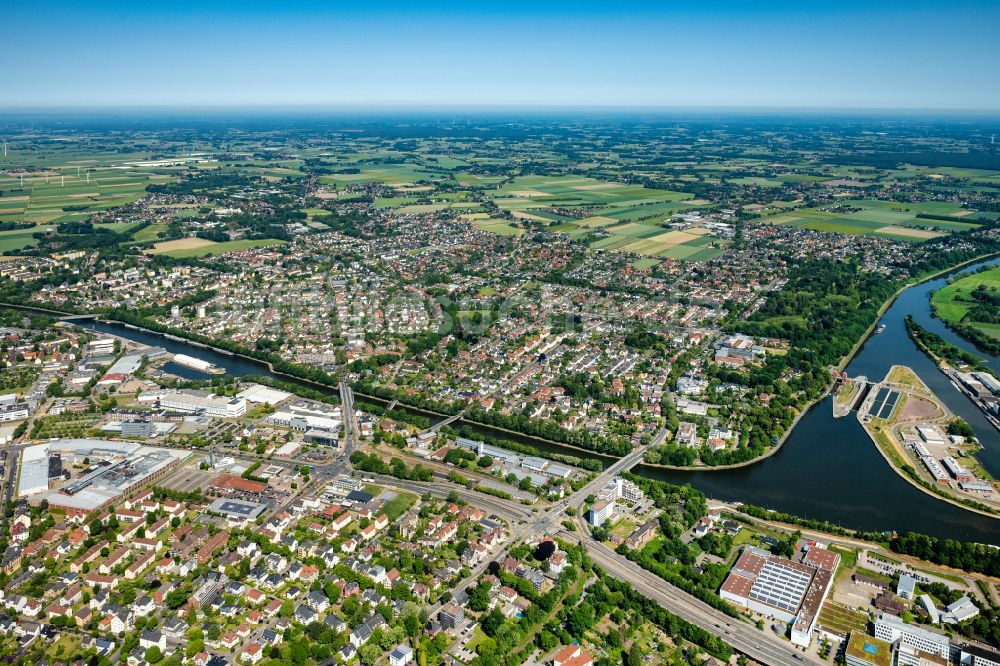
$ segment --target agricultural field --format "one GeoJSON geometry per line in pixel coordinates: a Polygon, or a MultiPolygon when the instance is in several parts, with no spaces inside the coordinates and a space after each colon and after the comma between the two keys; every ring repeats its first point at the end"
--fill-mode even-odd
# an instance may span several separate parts
{"type": "Polygon", "coordinates": [[[143,243],[156,241],[159,233],[166,231],[166,225],[158,224],[150,224],[145,227],[136,231],[132,235],[132,240],[143,243]]]}
{"type": "Polygon", "coordinates": [[[763,218],[764,223],[773,224],[792,225],[812,230],[857,235],[871,234],[904,241],[921,242],[955,232],[977,229],[985,219],[979,217],[976,211],[965,209],[956,204],[943,202],[902,203],[863,199],[847,199],[825,209],[803,208],[782,212],[763,218]],[[918,215],[946,216],[951,219],[943,220],[922,217],[918,215]]]}
{"type": "Polygon", "coordinates": [[[518,176],[499,189],[494,196],[494,203],[517,219],[546,224],[550,230],[565,232],[572,239],[587,239],[593,249],[627,252],[652,257],[705,261],[721,254],[727,242],[713,236],[709,229],[688,224],[681,230],[667,223],[677,213],[692,210],[708,202],[696,200],[690,194],[603,181],[588,177],[518,176]],[[581,215],[572,218],[569,213],[578,211],[581,215]]]}
{"type": "Polygon", "coordinates": [[[220,255],[232,252],[255,248],[266,247],[280,244],[284,242],[276,239],[240,240],[221,242],[216,242],[199,238],[185,238],[157,243],[151,252],[153,254],[161,254],[175,258],[185,258],[220,255]]]}
{"type": "Polygon", "coordinates": [[[431,171],[418,164],[407,163],[405,164],[389,164],[359,168],[357,173],[340,173],[321,176],[319,181],[328,185],[345,185],[355,183],[382,183],[388,185],[397,185],[444,180],[448,175],[447,173],[431,171]]]}
{"type": "Polygon", "coordinates": [[[507,220],[491,218],[487,217],[478,217],[474,219],[470,220],[474,227],[477,229],[505,236],[519,236],[525,233],[525,229],[507,220]]]}
{"type": "Polygon", "coordinates": [[[709,230],[701,227],[685,225],[684,228],[667,228],[656,226],[629,223],[624,225],[604,227],[591,235],[598,238],[590,243],[591,248],[623,251],[653,257],[705,261],[722,253],[726,242],[712,236],[709,230]]]}
{"type": "Polygon", "coordinates": [[[38,242],[33,236],[34,233],[44,232],[53,228],[48,225],[37,225],[32,228],[23,229],[0,231],[0,253],[17,250],[34,245],[38,242]]]}
{"type": "MultiPolygon", "coordinates": [[[[973,274],[959,279],[935,292],[932,297],[931,304],[934,311],[941,319],[952,324],[967,323],[989,336],[1000,339],[1000,325],[993,322],[976,321],[974,311],[977,306],[983,306],[982,302],[973,297],[973,292],[982,289],[1000,299],[1000,266],[987,271],[973,274]]],[[[995,305],[992,310],[996,311],[995,305]]],[[[985,307],[989,309],[988,303],[985,307]]]]}
{"type": "Polygon", "coordinates": [[[33,173],[23,178],[9,174],[0,176],[0,221],[32,221],[41,223],[60,222],[84,219],[90,214],[129,204],[144,196],[148,185],[167,181],[171,177],[138,170],[97,169],[85,172],[77,177],[75,169],[61,169],[42,173],[33,173]]]}

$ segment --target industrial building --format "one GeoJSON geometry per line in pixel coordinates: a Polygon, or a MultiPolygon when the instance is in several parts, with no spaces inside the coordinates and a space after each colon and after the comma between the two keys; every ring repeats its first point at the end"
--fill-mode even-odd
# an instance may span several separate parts
{"type": "Polygon", "coordinates": [[[489,456],[500,463],[507,471],[513,473],[519,478],[528,477],[534,485],[544,485],[550,478],[567,479],[574,473],[572,468],[546,459],[532,456],[524,456],[503,448],[487,444],[481,441],[461,437],[456,440],[456,445],[474,452],[478,456],[489,456]]]}
{"type": "Polygon", "coordinates": [[[334,432],[339,431],[342,423],[340,419],[305,413],[297,413],[286,410],[280,410],[266,417],[265,422],[271,424],[304,432],[311,430],[334,432]]]}
{"type": "Polygon", "coordinates": [[[236,525],[254,521],[258,517],[267,509],[268,504],[247,501],[235,499],[218,499],[209,504],[208,511],[224,515],[230,524],[236,525]]]}
{"type": "Polygon", "coordinates": [[[219,396],[207,391],[191,391],[183,390],[175,393],[164,393],[159,398],[159,405],[164,408],[189,413],[201,413],[209,416],[234,418],[246,414],[246,400],[242,398],[234,398],[219,396]]]}
{"type": "Polygon", "coordinates": [[[259,384],[253,384],[236,395],[238,397],[252,403],[276,405],[292,397],[292,393],[272,388],[259,384]]]}
{"type": "Polygon", "coordinates": [[[819,612],[830,590],[833,575],[839,562],[837,554],[815,545],[808,550],[803,562],[796,562],[776,556],[765,550],[746,546],[720,590],[720,597],[742,607],[788,623],[792,625],[791,637],[793,643],[803,646],[809,645],[819,612]]]}
{"type": "Polygon", "coordinates": [[[68,439],[49,442],[26,450],[34,449],[30,454],[33,459],[43,460],[47,470],[50,456],[60,455],[62,459],[77,462],[89,459],[90,466],[83,476],[58,489],[37,492],[29,498],[33,504],[47,499],[50,507],[65,510],[68,516],[85,515],[110,505],[141,487],[167,474],[178,466],[189,455],[188,451],[140,446],[136,443],[91,439],[68,439]]]}
{"type": "Polygon", "coordinates": [[[20,466],[20,474],[17,491],[19,496],[27,496],[48,490],[49,468],[49,444],[42,444],[27,447],[22,451],[20,466]]]}

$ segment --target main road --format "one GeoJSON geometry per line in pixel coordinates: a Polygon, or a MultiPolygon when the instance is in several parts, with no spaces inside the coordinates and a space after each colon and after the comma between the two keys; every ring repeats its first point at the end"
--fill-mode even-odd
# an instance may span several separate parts
{"type": "Polygon", "coordinates": [[[614,578],[627,582],[638,592],[657,603],[666,610],[720,638],[741,653],[758,662],[772,666],[800,666],[807,664],[818,666],[822,663],[799,651],[788,641],[727,615],[666,582],[597,541],[568,532],[562,531],[556,534],[562,539],[578,541],[587,551],[592,561],[614,578]]]}
{"type": "MultiPolygon", "coordinates": [[[[564,510],[604,487],[619,472],[628,469],[642,458],[646,447],[640,447],[615,463],[572,495],[553,505],[550,511],[540,517],[520,503],[476,492],[442,481],[427,483],[401,480],[380,475],[375,479],[382,484],[420,493],[428,492],[441,497],[455,492],[458,497],[483,508],[509,521],[511,533],[508,548],[531,536],[553,535],[565,541],[580,543],[593,562],[615,578],[629,583],[636,591],[657,603],[666,610],[720,638],[739,652],[760,663],[772,666],[819,666],[823,663],[803,653],[786,640],[726,614],[659,578],[600,542],[564,529],[561,523],[565,518],[564,510]]],[[[466,599],[466,589],[475,584],[488,565],[488,559],[473,569],[468,577],[456,586],[455,601],[462,604],[466,599]]]]}

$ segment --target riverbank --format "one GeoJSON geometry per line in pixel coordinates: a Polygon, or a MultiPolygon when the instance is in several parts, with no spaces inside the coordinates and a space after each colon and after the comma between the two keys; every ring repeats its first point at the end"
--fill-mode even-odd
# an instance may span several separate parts
{"type": "MultiPolygon", "coordinates": [[[[911,288],[963,269],[970,265],[986,261],[1000,256],[1000,253],[990,253],[914,279],[903,284],[881,305],[874,319],[866,331],[842,359],[834,369],[838,373],[843,372],[873,334],[885,314],[903,292],[911,288]]],[[[706,465],[677,466],[643,462],[642,466],[667,471],[680,471],[707,472],[736,470],[758,464],[777,454],[791,435],[802,418],[830,394],[836,382],[832,372],[830,382],[817,398],[807,404],[796,416],[777,443],[762,454],[749,460],[734,464],[710,466],[706,465]]]]}
{"type": "Polygon", "coordinates": [[[990,402],[994,395],[983,383],[975,392],[971,387],[969,378],[958,371],[958,367],[970,367],[973,371],[984,374],[973,378],[977,381],[987,374],[997,378],[997,373],[978,357],[952,344],[908,319],[906,323],[908,336],[924,354],[933,361],[939,371],[947,377],[952,385],[974,405],[978,408],[993,428],[1000,431],[1000,422],[991,410],[990,402]]]}

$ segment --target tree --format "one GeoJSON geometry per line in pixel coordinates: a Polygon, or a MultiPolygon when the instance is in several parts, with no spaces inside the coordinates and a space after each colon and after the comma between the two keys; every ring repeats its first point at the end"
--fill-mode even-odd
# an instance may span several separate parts
{"type": "Polygon", "coordinates": [[[416,638],[419,635],[421,627],[419,617],[415,614],[410,614],[403,619],[406,635],[412,638],[416,638]]]}
{"type": "Polygon", "coordinates": [[[483,612],[489,607],[490,601],[490,587],[481,581],[473,590],[469,597],[468,607],[475,612],[483,612]]]}
{"type": "Polygon", "coordinates": [[[145,653],[145,660],[150,663],[153,664],[160,662],[163,658],[163,654],[158,646],[154,645],[147,649],[145,653]]]}
{"type": "Polygon", "coordinates": [[[377,645],[369,642],[359,650],[359,657],[361,662],[366,666],[370,666],[376,662],[382,655],[382,649],[377,645]]]}
{"type": "Polygon", "coordinates": [[[643,666],[643,655],[641,647],[638,641],[634,641],[627,654],[624,660],[626,666],[643,666]]]}
{"type": "Polygon", "coordinates": [[[496,642],[494,639],[487,636],[480,641],[476,648],[476,652],[482,657],[487,658],[494,656],[496,652],[496,642]]]}
{"type": "Polygon", "coordinates": [[[502,613],[498,609],[494,609],[480,618],[480,625],[483,631],[487,636],[491,637],[495,636],[500,627],[504,624],[505,619],[502,613]]]}

